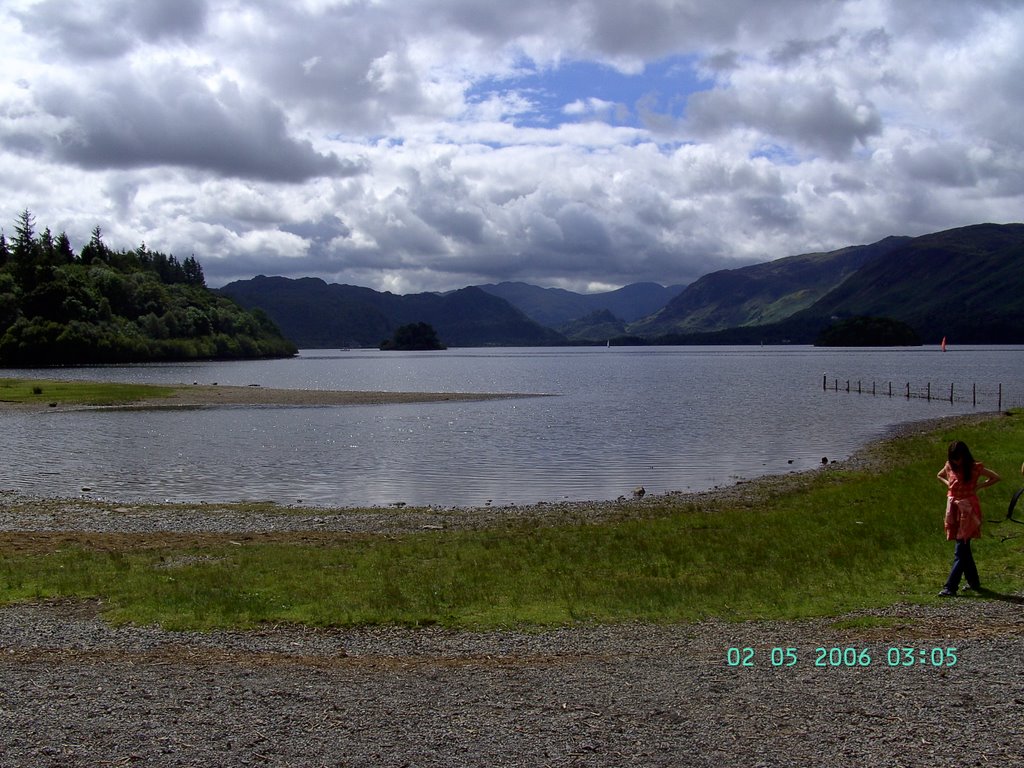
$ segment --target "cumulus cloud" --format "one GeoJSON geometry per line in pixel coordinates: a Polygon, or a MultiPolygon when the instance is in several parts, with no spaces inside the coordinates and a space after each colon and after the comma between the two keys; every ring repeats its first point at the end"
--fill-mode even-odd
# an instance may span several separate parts
{"type": "Polygon", "coordinates": [[[116,0],[112,2],[98,3],[85,0],[46,0],[30,5],[23,10],[15,9],[12,14],[29,34],[47,45],[46,54],[57,56],[68,55],[72,58],[93,59],[120,58],[142,43],[176,39],[187,41],[200,34],[205,26],[207,8],[205,0],[176,0],[172,4],[161,0],[116,0]]]}
{"type": "Polygon", "coordinates": [[[1024,8],[995,0],[782,0],[725,0],[709,5],[680,0],[521,0],[495,13],[474,0],[381,0],[365,3],[204,0],[14,0],[0,8],[5,37],[0,67],[0,224],[28,206],[41,224],[66,230],[80,246],[97,223],[113,244],[197,254],[211,284],[262,274],[308,275],[407,292],[510,279],[578,289],[637,281],[688,282],[716,268],[974,223],[1018,219],[1024,190],[1024,8]]]}
{"type": "MultiPolygon", "coordinates": [[[[85,93],[73,84],[44,84],[35,90],[35,105],[46,119],[53,119],[59,128],[48,135],[35,133],[36,144],[21,140],[22,150],[43,149],[56,158],[90,169],[119,169],[167,165],[203,169],[225,175],[295,183],[319,175],[350,175],[364,170],[359,162],[342,162],[333,155],[316,152],[310,142],[288,136],[285,116],[278,107],[264,97],[246,98],[232,82],[213,90],[191,72],[172,69],[135,76],[98,76],[85,93]]],[[[10,134],[15,141],[19,135],[16,126],[10,134]]]]}

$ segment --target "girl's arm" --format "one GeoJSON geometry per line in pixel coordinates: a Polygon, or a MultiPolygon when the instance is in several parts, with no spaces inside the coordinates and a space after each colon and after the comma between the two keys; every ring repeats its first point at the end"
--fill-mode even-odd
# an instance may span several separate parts
{"type": "MultiPolygon", "coordinates": [[[[948,474],[950,470],[950,466],[947,462],[943,467],[937,474],[937,478],[946,486],[948,487],[949,483],[949,478],[948,474]]],[[[1024,467],[1022,467],[1022,471],[1024,471],[1024,467]]]]}
{"type": "Polygon", "coordinates": [[[983,488],[989,487],[1001,481],[1001,477],[997,473],[991,470],[986,467],[982,467],[979,472],[979,480],[983,477],[986,479],[984,483],[980,483],[975,487],[979,490],[983,488]]]}

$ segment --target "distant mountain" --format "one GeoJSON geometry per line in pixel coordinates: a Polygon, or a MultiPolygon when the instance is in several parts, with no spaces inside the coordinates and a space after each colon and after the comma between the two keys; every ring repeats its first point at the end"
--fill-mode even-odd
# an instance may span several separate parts
{"type": "Polygon", "coordinates": [[[849,247],[830,252],[798,255],[746,267],[709,273],[691,284],[657,313],[629,326],[630,333],[647,337],[670,333],[702,333],[742,327],[767,325],[784,319],[810,306],[853,275],[867,262],[891,252],[911,238],[889,237],[875,244],[849,247]]]}
{"type": "Polygon", "coordinates": [[[402,296],[349,285],[329,284],[318,278],[293,279],[261,276],[249,280],[235,281],[219,290],[246,308],[259,308],[276,323],[285,335],[301,348],[376,347],[402,325],[424,322],[434,327],[442,343],[449,346],[544,345],[564,343],[565,339],[555,331],[541,326],[504,300],[472,286],[445,294],[425,293],[402,296]]]}
{"type": "Polygon", "coordinates": [[[624,336],[626,332],[626,324],[607,310],[599,310],[591,314],[573,321],[562,326],[558,329],[565,337],[572,341],[605,341],[624,336]]]}
{"type": "Polygon", "coordinates": [[[853,246],[825,253],[803,254],[743,268],[709,273],[683,290],[642,282],[610,293],[588,295],[515,283],[470,287],[444,294],[425,293],[402,296],[308,278],[259,277],[230,284],[219,290],[247,308],[260,308],[299,347],[376,347],[402,325],[424,322],[435,328],[442,343],[451,346],[538,346],[580,341],[695,344],[812,343],[830,324],[856,317],[885,318],[907,324],[926,343],[936,343],[944,336],[957,343],[1024,343],[1024,224],[984,224],[916,237],[890,237],[873,244],[853,246]]]}
{"type": "Polygon", "coordinates": [[[504,299],[538,323],[553,328],[559,328],[570,322],[599,311],[606,310],[616,317],[629,323],[650,315],[662,308],[685,288],[679,285],[667,287],[651,282],[635,283],[613,291],[593,294],[582,294],[562,289],[540,287],[520,282],[496,283],[477,286],[487,292],[504,299]]]}
{"type": "MultiPolygon", "coordinates": [[[[740,325],[711,331],[673,331],[657,336],[658,343],[700,344],[811,343],[828,327],[856,317],[886,318],[903,323],[915,331],[924,343],[938,343],[944,336],[958,344],[1024,343],[1024,224],[980,224],[912,238],[889,238],[866,248],[875,250],[860,268],[812,304],[774,323],[740,325]]],[[[762,273],[761,293],[782,293],[782,289],[771,287],[771,277],[762,273]]],[[[733,304],[743,304],[744,294],[740,291],[732,297],[733,304]]],[[[719,301],[727,310],[729,301],[727,293],[719,301]]],[[[663,312],[678,308],[675,302],[663,312]]]]}
{"type": "Polygon", "coordinates": [[[916,331],[925,343],[938,343],[943,336],[960,343],[1024,343],[1024,224],[980,224],[907,239],[890,251],[871,260],[847,280],[812,306],[792,317],[793,322],[803,323],[861,316],[887,317],[904,322],[916,331]]]}

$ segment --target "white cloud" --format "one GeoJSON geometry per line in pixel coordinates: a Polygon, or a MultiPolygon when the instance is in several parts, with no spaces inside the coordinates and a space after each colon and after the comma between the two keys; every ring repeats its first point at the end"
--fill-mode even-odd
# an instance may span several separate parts
{"type": "Polygon", "coordinates": [[[153,0],[16,0],[0,8],[5,39],[0,58],[0,221],[8,231],[20,209],[32,209],[40,225],[67,231],[79,248],[97,223],[115,247],[147,246],[199,258],[211,283],[266,274],[307,275],[395,290],[443,290],[506,278],[581,289],[645,280],[685,283],[714,268],[974,223],[1019,220],[1024,186],[1024,7],[995,0],[721,1],[711,5],[672,0],[521,0],[495,13],[474,0],[380,0],[373,3],[194,0],[171,5],[153,0]],[[569,78],[570,65],[583,62],[635,85],[630,95],[605,93],[601,81],[569,78]],[[685,63],[664,75],[668,58],[685,63]]]}

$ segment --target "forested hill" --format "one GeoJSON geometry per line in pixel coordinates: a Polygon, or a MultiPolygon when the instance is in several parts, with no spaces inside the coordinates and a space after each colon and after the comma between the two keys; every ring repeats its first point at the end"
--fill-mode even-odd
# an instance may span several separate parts
{"type": "Polygon", "coordinates": [[[91,240],[76,255],[65,233],[53,236],[48,228],[37,234],[33,215],[25,210],[16,220],[11,241],[0,233],[0,366],[61,365],[217,358],[289,357],[298,351],[263,313],[245,310],[228,298],[207,290],[201,265],[192,255],[180,262],[173,256],[149,250],[143,245],[134,250],[113,250],[103,242],[100,228],[94,229],[91,240]]]}

